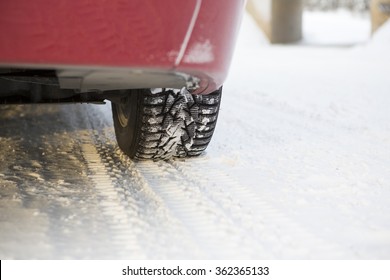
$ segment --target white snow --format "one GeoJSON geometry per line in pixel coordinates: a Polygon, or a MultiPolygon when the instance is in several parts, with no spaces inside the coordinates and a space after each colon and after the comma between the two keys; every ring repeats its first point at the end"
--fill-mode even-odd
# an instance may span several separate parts
{"type": "Polygon", "coordinates": [[[109,106],[78,105],[1,107],[0,168],[0,258],[112,259],[117,258],[181,259],[196,258],[235,259],[390,259],[390,42],[390,22],[371,39],[368,33],[368,18],[343,13],[305,14],[305,40],[295,45],[270,45],[251,19],[245,16],[230,74],[225,85],[221,110],[215,135],[205,155],[199,158],[161,162],[132,162],[117,149],[109,106]],[[329,28],[336,16],[339,29],[329,28]]]}
{"type": "Polygon", "coordinates": [[[188,54],[185,55],[183,61],[187,63],[193,63],[198,64],[209,63],[213,61],[214,60],[213,47],[209,39],[205,41],[196,43],[189,49],[188,54]]]}
{"type": "Polygon", "coordinates": [[[317,11],[305,12],[303,15],[303,31],[304,37],[301,43],[309,45],[332,46],[334,45],[339,46],[348,46],[366,42],[370,37],[371,28],[369,15],[365,13],[352,13],[346,10],[342,9],[330,12],[315,12],[317,11]]]}
{"type": "MultiPolygon", "coordinates": [[[[257,195],[314,235],[327,243],[339,247],[327,257],[342,257],[338,253],[344,252],[346,258],[388,258],[390,254],[390,186],[390,23],[386,24],[370,41],[367,31],[367,19],[363,17],[351,24],[365,28],[348,28],[352,16],[340,16],[337,25],[344,35],[333,36],[324,32],[323,26],[305,26],[305,31],[319,32],[314,36],[311,32],[305,34],[304,46],[271,46],[256,32],[256,26],[250,18],[245,18],[230,76],[224,88],[224,102],[221,110],[219,126],[208,156],[211,160],[220,161],[219,168],[231,178],[252,189],[257,195]],[[348,48],[343,47],[347,42],[358,46],[348,48]],[[329,45],[327,38],[331,38],[329,45]]],[[[291,244],[297,241],[297,235],[287,230],[282,233],[291,238],[291,244]]],[[[313,256],[320,258],[328,256],[323,252],[313,256]]],[[[304,17],[308,19],[319,15],[310,14],[304,17]]],[[[332,25],[333,15],[327,18],[332,25]]]]}

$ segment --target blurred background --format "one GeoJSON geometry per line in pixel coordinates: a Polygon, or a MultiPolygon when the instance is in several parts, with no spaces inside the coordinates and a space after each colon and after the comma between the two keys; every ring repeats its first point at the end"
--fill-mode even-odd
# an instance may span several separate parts
{"type": "Polygon", "coordinates": [[[364,12],[369,10],[370,5],[370,0],[303,0],[306,9],[307,8],[313,10],[323,10],[327,11],[336,9],[343,8],[355,11],[364,12]]]}
{"type": "Polygon", "coordinates": [[[371,34],[375,33],[390,17],[390,0],[249,0],[247,3],[247,10],[262,30],[270,42],[276,44],[301,43],[308,44],[337,45],[349,45],[363,42],[369,39],[371,34]]]}

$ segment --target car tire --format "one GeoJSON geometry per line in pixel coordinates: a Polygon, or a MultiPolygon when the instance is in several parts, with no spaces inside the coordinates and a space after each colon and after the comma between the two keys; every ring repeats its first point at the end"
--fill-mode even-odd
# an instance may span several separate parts
{"type": "Polygon", "coordinates": [[[222,87],[208,95],[192,95],[186,90],[166,90],[164,89],[157,93],[152,93],[150,89],[136,90],[132,90],[117,102],[112,102],[112,108],[115,132],[118,144],[122,151],[131,158],[140,160],[144,159],[161,160],[165,160],[175,157],[190,157],[200,155],[207,147],[214,133],[219,111],[222,91],[222,87]]]}

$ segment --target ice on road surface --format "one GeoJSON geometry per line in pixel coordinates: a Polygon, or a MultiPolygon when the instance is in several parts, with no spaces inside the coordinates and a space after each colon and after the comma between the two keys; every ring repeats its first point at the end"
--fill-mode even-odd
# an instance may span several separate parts
{"type": "Polygon", "coordinates": [[[205,155],[199,158],[161,162],[132,162],[117,148],[109,105],[50,105],[0,106],[0,259],[129,259],[236,258],[271,259],[390,259],[390,97],[390,24],[386,25],[371,41],[363,42],[357,36],[358,46],[347,48],[311,46],[315,40],[309,40],[302,45],[284,46],[266,45],[251,18],[245,17],[230,75],[224,87],[223,99],[216,133],[205,155]]]}

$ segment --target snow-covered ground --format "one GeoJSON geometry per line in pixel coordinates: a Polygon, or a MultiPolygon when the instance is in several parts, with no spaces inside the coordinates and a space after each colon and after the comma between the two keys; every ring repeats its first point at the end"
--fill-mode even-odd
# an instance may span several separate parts
{"type": "Polygon", "coordinates": [[[197,159],[162,162],[132,162],[119,151],[115,141],[109,106],[77,105],[0,107],[0,254],[0,259],[15,258],[223,258],[314,259],[390,259],[390,22],[370,41],[368,18],[356,18],[344,13],[340,18],[344,32],[327,41],[326,25],[318,23],[318,33],[313,34],[317,17],[305,16],[306,39],[300,44],[289,46],[270,46],[247,15],[244,20],[229,78],[224,87],[224,95],[216,134],[205,155],[197,159]],[[344,47],[357,43],[354,47],[344,47]]]}
{"type": "Polygon", "coordinates": [[[315,46],[352,46],[357,44],[366,42],[369,39],[371,31],[370,18],[368,13],[352,13],[347,10],[340,9],[332,12],[305,12],[303,15],[303,31],[304,37],[301,43],[303,44],[315,46]]]}

